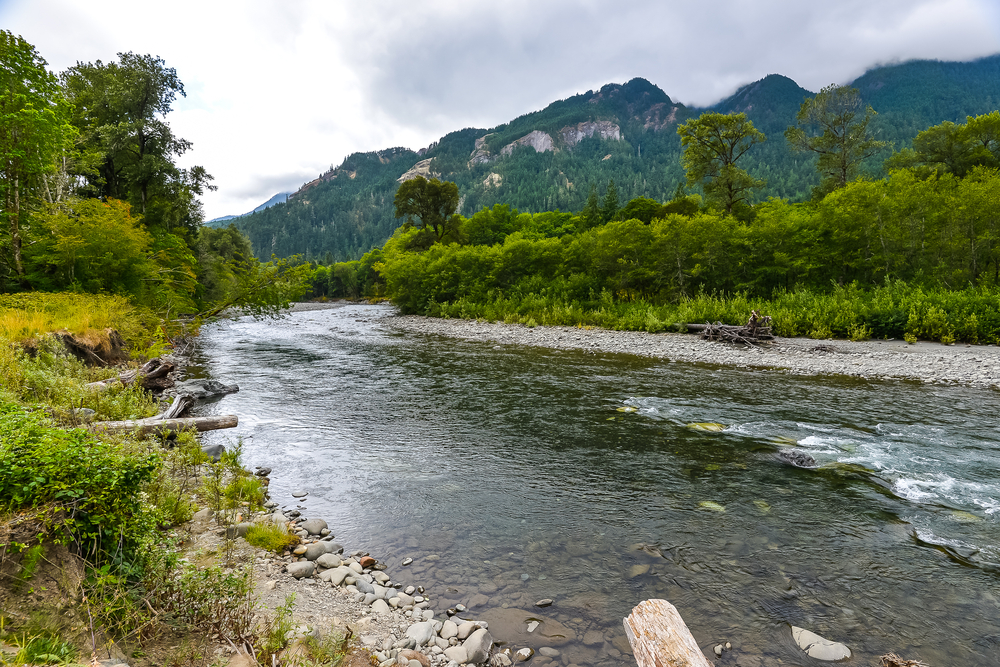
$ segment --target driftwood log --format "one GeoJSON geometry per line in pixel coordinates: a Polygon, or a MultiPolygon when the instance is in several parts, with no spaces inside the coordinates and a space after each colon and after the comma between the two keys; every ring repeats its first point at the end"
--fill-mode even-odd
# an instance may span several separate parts
{"type": "Polygon", "coordinates": [[[96,391],[102,391],[117,383],[128,385],[138,382],[140,386],[146,389],[163,389],[174,385],[174,380],[168,375],[177,368],[172,362],[158,358],[148,361],[138,368],[121,372],[118,377],[86,384],[87,388],[96,391]]]}
{"type": "Polygon", "coordinates": [[[194,428],[198,432],[238,427],[238,417],[234,415],[225,415],[182,418],[183,414],[194,405],[194,400],[189,394],[176,397],[165,411],[153,417],[137,420],[97,422],[90,425],[89,429],[94,432],[118,433],[123,432],[134,432],[140,435],[152,434],[164,434],[194,428]]]}
{"type": "Polygon", "coordinates": [[[750,346],[763,343],[768,343],[774,340],[771,325],[771,316],[761,316],[758,311],[753,310],[747,324],[742,326],[734,325],[725,325],[720,322],[700,324],[686,324],[688,331],[701,332],[703,339],[739,343],[750,346]]]}
{"type": "Polygon", "coordinates": [[[633,609],[630,615],[623,619],[624,627],[635,657],[638,667],[712,667],[712,663],[706,658],[675,607],[664,599],[650,599],[642,602],[633,609]]]}

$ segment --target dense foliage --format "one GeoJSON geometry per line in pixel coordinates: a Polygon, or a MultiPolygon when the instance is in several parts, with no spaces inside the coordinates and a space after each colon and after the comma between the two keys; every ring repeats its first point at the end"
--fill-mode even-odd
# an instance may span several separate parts
{"type": "Polygon", "coordinates": [[[246,307],[260,315],[302,293],[301,272],[288,262],[259,266],[246,239],[235,229],[202,231],[199,197],[210,186],[211,176],[200,166],[181,170],[175,161],[192,147],[190,142],[174,135],[166,118],[175,99],[185,91],[176,71],[155,56],[121,53],[117,62],[78,63],[58,77],[47,70],[45,60],[25,40],[0,30],[0,292],[39,290],[121,294],[168,314],[219,311],[221,307],[246,307]]]}
{"type": "MultiPolygon", "coordinates": [[[[324,264],[357,259],[390,237],[396,226],[392,204],[399,177],[421,160],[429,160],[429,176],[456,183],[461,203],[458,212],[466,215],[504,203],[523,212],[579,211],[586,206],[592,186],[603,190],[613,180],[622,203],[641,196],[661,202],[671,199],[685,179],[677,126],[703,113],[672,101],[660,88],[640,78],[567,98],[490,130],[469,128],[448,134],[419,153],[403,149],[353,154],[284,203],[234,221],[249,236],[258,255],[301,255],[324,264]],[[589,136],[570,146],[565,139],[585,123],[604,121],[618,125],[620,140],[589,136]],[[538,152],[524,145],[502,154],[504,147],[536,130],[551,135],[554,149],[538,152]]],[[[870,140],[889,143],[897,150],[907,148],[920,130],[943,122],[964,123],[967,116],[987,113],[1000,107],[1000,55],[964,64],[921,61],[875,68],[853,82],[862,103],[877,112],[866,128],[870,140]]],[[[739,167],[768,185],[757,191],[752,204],[775,197],[797,202],[809,200],[821,180],[814,155],[794,152],[782,134],[795,122],[804,101],[814,95],[786,77],[773,74],[742,88],[708,110],[727,114],[743,113],[769,140],[741,158],[739,167]]],[[[859,163],[854,173],[883,176],[882,162],[891,152],[887,149],[859,163]]]]}

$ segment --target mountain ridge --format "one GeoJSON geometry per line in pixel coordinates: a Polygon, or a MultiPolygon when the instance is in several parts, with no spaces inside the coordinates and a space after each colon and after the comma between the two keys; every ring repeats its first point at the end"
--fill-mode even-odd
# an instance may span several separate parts
{"type": "MultiPolygon", "coordinates": [[[[810,157],[790,154],[781,133],[793,122],[802,100],[815,94],[781,74],[772,74],[738,88],[732,95],[709,107],[697,108],[674,102],[666,92],[642,77],[621,84],[613,83],[557,101],[492,128],[467,128],[449,133],[417,152],[403,147],[353,154],[288,197],[288,202],[238,219],[235,224],[249,236],[256,251],[281,255],[302,254],[311,259],[350,259],[383,242],[398,225],[392,213],[392,198],[400,181],[417,174],[455,181],[461,190],[461,212],[467,215],[501,202],[524,211],[580,210],[593,184],[602,187],[613,178],[623,202],[640,195],[666,201],[684,181],[676,125],[705,111],[744,112],[769,139],[746,158],[744,166],[755,175],[769,180],[768,189],[761,195],[800,200],[806,198],[817,181],[810,157]]],[[[851,83],[879,113],[871,127],[883,137],[903,147],[920,130],[946,120],[963,122],[966,116],[990,111],[1000,106],[1000,58],[999,54],[966,62],[923,60],[870,69],[851,83]]],[[[886,154],[869,166],[876,172],[886,154]]]]}

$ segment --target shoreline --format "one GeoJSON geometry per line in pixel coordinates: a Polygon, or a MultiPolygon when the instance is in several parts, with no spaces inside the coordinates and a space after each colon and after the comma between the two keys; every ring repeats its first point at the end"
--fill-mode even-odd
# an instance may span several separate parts
{"type": "Polygon", "coordinates": [[[444,319],[410,315],[399,315],[385,320],[389,326],[399,331],[427,335],[439,335],[486,344],[523,346],[607,354],[625,354],[672,362],[699,363],[740,368],[776,370],[803,376],[839,375],[869,380],[899,380],[948,385],[959,385],[982,389],[1000,389],[1000,348],[995,346],[949,345],[923,341],[912,344],[899,340],[852,341],[831,339],[778,338],[769,346],[747,347],[704,340],[695,334],[638,332],[564,326],[541,326],[530,328],[523,325],[471,320],[444,319]]]}

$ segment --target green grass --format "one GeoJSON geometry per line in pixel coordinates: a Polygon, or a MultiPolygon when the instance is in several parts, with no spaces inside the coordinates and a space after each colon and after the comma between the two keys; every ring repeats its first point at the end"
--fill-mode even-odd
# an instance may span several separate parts
{"type": "Polygon", "coordinates": [[[284,527],[271,523],[254,524],[247,530],[246,541],[253,546],[277,553],[281,553],[287,548],[297,544],[301,541],[298,536],[291,533],[284,527]]]}
{"type": "Polygon", "coordinates": [[[773,318],[775,331],[778,335],[852,339],[885,338],[939,341],[943,343],[997,343],[1000,339],[1000,290],[988,288],[970,288],[955,291],[929,290],[899,282],[891,282],[877,288],[865,290],[853,285],[835,287],[826,294],[804,289],[775,293],[770,299],[751,297],[744,293],[726,294],[700,294],[675,304],[654,304],[641,299],[623,301],[606,291],[590,302],[568,301],[548,294],[496,295],[483,302],[462,299],[449,303],[430,303],[427,309],[427,315],[449,318],[478,319],[528,325],[598,327],[617,330],[636,330],[654,333],[681,329],[683,324],[721,321],[727,324],[745,324],[751,310],[755,309],[773,318]]]}

